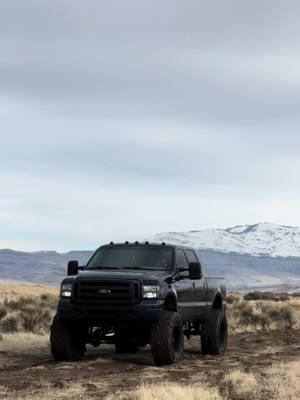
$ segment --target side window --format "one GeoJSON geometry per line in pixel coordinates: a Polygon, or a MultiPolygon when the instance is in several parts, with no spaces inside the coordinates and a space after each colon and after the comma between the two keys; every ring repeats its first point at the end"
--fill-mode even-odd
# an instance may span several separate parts
{"type": "MultiPolygon", "coordinates": [[[[186,253],[189,264],[190,263],[194,262],[199,263],[199,261],[195,254],[192,250],[187,250],[186,253]]],[[[202,268],[201,269],[202,271],[202,268]]]]}
{"type": "Polygon", "coordinates": [[[196,262],[194,263],[198,263],[198,260],[194,252],[190,250],[187,250],[186,252],[187,258],[189,263],[196,262]]]}
{"type": "MultiPolygon", "coordinates": [[[[184,268],[188,269],[189,268],[189,264],[185,254],[183,250],[178,249],[177,251],[176,249],[176,266],[179,268],[184,268]]],[[[187,277],[189,276],[189,271],[185,271],[180,274],[187,277]]]]}

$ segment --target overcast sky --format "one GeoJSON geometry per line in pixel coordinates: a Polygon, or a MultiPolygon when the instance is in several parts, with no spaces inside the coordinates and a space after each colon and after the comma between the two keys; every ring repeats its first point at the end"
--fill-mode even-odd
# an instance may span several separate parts
{"type": "Polygon", "coordinates": [[[0,247],[27,250],[55,249],[61,251],[72,249],[92,249],[104,242],[148,237],[163,231],[180,231],[229,226],[266,221],[300,226],[300,1],[228,1],[175,0],[153,1],[0,0],[0,247]]]}

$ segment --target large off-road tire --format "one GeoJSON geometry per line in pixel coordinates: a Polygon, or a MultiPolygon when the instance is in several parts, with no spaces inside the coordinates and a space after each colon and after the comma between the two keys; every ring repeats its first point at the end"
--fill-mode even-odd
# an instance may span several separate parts
{"type": "Polygon", "coordinates": [[[184,349],[184,340],[183,325],[181,317],[177,312],[162,311],[158,323],[152,328],[151,337],[151,346],[153,358],[156,365],[166,365],[171,364],[179,360],[183,357],[184,349]]]}
{"type": "Polygon", "coordinates": [[[53,357],[55,361],[78,361],[82,360],[85,352],[84,330],[80,329],[76,330],[73,330],[66,326],[66,324],[56,315],[53,320],[50,331],[50,338],[51,352],[53,357]]]}
{"type": "Polygon", "coordinates": [[[223,311],[219,310],[213,310],[208,320],[204,322],[202,326],[201,341],[202,353],[205,354],[219,355],[224,354],[227,348],[228,325],[226,315],[223,311]]]}
{"type": "Polygon", "coordinates": [[[116,338],[115,343],[116,352],[117,352],[121,354],[132,353],[137,353],[139,350],[139,346],[136,340],[134,339],[130,339],[119,337],[120,338],[116,338]]]}

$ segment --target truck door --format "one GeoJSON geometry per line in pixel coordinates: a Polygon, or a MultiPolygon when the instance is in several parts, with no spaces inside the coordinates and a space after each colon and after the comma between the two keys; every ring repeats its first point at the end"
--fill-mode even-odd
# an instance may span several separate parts
{"type": "MultiPolygon", "coordinates": [[[[193,289],[193,316],[197,315],[201,320],[205,316],[206,312],[207,304],[207,296],[208,296],[206,280],[203,273],[202,274],[201,279],[191,280],[193,289]]],[[[195,254],[193,250],[185,250],[186,255],[189,263],[195,262],[199,263],[199,261],[195,254]]]]}
{"type": "Polygon", "coordinates": [[[181,314],[184,321],[189,321],[192,315],[193,299],[193,289],[192,282],[189,278],[189,266],[187,258],[183,250],[179,249],[176,249],[176,268],[183,268],[187,270],[179,274],[184,279],[181,279],[175,283],[176,291],[177,291],[178,303],[179,310],[181,314]]]}

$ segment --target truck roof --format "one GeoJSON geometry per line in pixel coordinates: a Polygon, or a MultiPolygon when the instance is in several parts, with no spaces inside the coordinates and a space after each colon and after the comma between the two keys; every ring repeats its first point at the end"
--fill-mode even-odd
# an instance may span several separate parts
{"type": "Polygon", "coordinates": [[[141,242],[137,241],[135,242],[131,242],[127,241],[125,242],[121,242],[117,243],[111,242],[100,247],[115,246],[147,246],[164,247],[175,248],[179,249],[192,250],[196,250],[196,249],[190,246],[186,246],[178,244],[172,244],[164,242],[158,243],[160,242],[147,242],[149,241],[141,242]]]}

